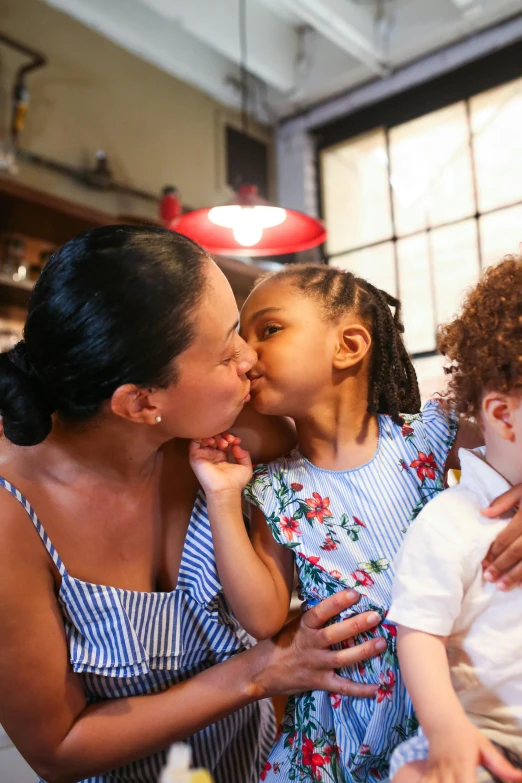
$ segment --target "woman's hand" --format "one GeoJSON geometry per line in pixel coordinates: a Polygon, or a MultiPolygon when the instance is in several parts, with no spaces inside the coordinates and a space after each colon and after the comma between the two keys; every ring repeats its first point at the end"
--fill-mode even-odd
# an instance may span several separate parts
{"type": "Polygon", "coordinates": [[[499,590],[508,590],[522,583],[522,484],[518,484],[510,490],[497,498],[490,506],[482,511],[483,515],[489,518],[496,518],[515,509],[516,513],[505,528],[493,542],[482,564],[485,570],[484,577],[486,581],[497,582],[499,590]]]}
{"type": "Polygon", "coordinates": [[[207,496],[212,495],[220,495],[230,491],[240,492],[250,479],[252,475],[252,465],[249,453],[240,446],[241,439],[229,433],[223,433],[212,438],[208,438],[200,441],[191,441],[189,449],[189,456],[191,466],[207,496]],[[234,461],[229,461],[232,455],[234,461]]]}
{"type": "Polygon", "coordinates": [[[420,779],[420,783],[477,783],[477,768],[483,766],[498,778],[507,781],[522,781],[522,771],[516,770],[493,744],[466,718],[445,725],[444,729],[430,737],[429,757],[425,772],[420,779]]]}
{"type": "Polygon", "coordinates": [[[382,637],[340,650],[332,650],[331,645],[346,641],[377,626],[382,618],[375,612],[367,612],[331,625],[324,625],[344,610],[356,604],[360,596],[353,590],[344,590],[324,600],[284,627],[276,637],[259,643],[251,652],[263,656],[263,664],[256,678],[256,698],[277,695],[288,695],[310,690],[321,690],[346,696],[372,698],[375,694],[378,686],[357,683],[336,673],[337,669],[350,666],[380,654],[386,649],[386,642],[382,637]]]}

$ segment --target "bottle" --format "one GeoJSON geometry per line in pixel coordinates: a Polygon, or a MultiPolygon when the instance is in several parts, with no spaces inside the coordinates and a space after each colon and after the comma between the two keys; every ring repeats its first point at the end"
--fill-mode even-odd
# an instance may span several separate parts
{"type": "Polygon", "coordinates": [[[190,769],[192,757],[192,750],[189,745],[181,743],[176,743],[170,747],[167,759],[167,765],[160,775],[159,783],[212,783],[212,778],[209,772],[203,769],[190,769]]]}

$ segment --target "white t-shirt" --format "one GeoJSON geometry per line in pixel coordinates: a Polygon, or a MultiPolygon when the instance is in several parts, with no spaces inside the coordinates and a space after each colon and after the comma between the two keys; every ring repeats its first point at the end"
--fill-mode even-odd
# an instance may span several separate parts
{"type": "Polygon", "coordinates": [[[441,493],[423,509],[408,531],[395,563],[396,573],[388,619],[403,626],[435,635],[448,637],[447,651],[454,688],[469,718],[492,740],[522,756],[522,589],[502,593],[494,584],[484,582],[481,563],[493,540],[507,524],[507,520],[490,520],[480,514],[480,510],[510,488],[510,484],[485,461],[485,447],[471,451],[461,449],[459,453],[462,470],[460,484],[441,493]]]}

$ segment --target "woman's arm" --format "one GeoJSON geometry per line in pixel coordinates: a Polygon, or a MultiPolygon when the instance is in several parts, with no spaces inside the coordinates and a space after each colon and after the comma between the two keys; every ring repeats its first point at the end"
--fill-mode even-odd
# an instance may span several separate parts
{"type": "Polygon", "coordinates": [[[208,440],[212,445],[193,442],[190,447],[190,458],[192,467],[205,492],[218,573],[228,602],[241,625],[256,639],[266,639],[279,631],[287,618],[290,600],[293,571],[293,557],[291,552],[276,544],[270,534],[263,516],[258,513],[253,517],[253,539],[260,551],[255,550],[248,535],[242,513],[241,491],[252,475],[252,467],[248,452],[241,448],[236,437],[228,433],[208,440]],[[230,462],[229,449],[235,460],[234,464],[230,462]]]}
{"type": "Polygon", "coordinates": [[[18,749],[37,773],[49,783],[70,783],[96,775],[156,752],[256,700],[272,695],[293,693],[313,689],[329,690],[348,695],[371,696],[375,688],[354,683],[337,675],[334,670],[379,654],[378,639],[340,651],[331,651],[330,645],[353,636],[378,624],[380,618],[369,613],[323,628],[327,621],[359,599],[352,590],[337,594],[286,627],[276,639],[268,640],[161,693],[103,701],[87,707],[80,678],[71,670],[68,648],[48,556],[33,530],[28,528],[24,511],[7,509],[2,503],[0,544],[3,560],[0,572],[0,721],[18,749]]]}
{"type": "MultiPolygon", "coordinates": [[[[493,519],[498,517],[515,509],[515,514],[506,527],[497,537],[492,544],[483,563],[486,581],[498,583],[499,589],[508,590],[522,584],[522,484],[518,484],[498,498],[487,508],[482,511],[484,515],[493,519]]],[[[484,445],[484,439],[479,425],[461,417],[456,438],[448,456],[445,467],[445,473],[451,469],[460,469],[460,462],[458,458],[458,449],[463,448],[471,449],[484,445]]]]}

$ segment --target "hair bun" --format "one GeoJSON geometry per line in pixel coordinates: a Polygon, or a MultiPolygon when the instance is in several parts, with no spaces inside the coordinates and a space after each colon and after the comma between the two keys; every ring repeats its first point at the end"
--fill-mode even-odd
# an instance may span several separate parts
{"type": "Polygon", "coordinates": [[[43,442],[51,430],[53,408],[41,384],[29,367],[24,340],[20,341],[11,350],[0,354],[0,413],[2,417],[3,431],[8,440],[18,446],[31,446],[43,442]]]}

